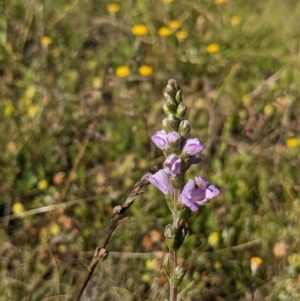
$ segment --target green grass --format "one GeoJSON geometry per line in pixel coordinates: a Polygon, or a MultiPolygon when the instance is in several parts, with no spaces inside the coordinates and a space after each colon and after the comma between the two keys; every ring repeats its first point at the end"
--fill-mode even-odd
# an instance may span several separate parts
{"type": "MultiPolygon", "coordinates": [[[[188,267],[180,296],[185,300],[249,300],[250,294],[259,300],[299,300],[299,220],[300,200],[299,195],[300,103],[299,23],[300,5],[297,1],[232,1],[219,5],[207,0],[175,1],[168,5],[161,1],[114,1],[121,9],[114,15],[107,11],[108,1],[23,1],[11,0],[4,3],[0,17],[0,163],[1,249],[0,270],[0,300],[67,300],[75,291],[109,222],[113,207],[123,203],[134,184],[148,168],[163,162],[163,157],[150,141],[151,135],[161,128],[163,99],[162,90],[169,78],[175,78],[183,89],[193,136],[207,143],[200,171],[192,168],[191,175],[200,174],[220,188],[221,194],[208,205],[188,216],[189,232],[179,255],[188,267]],[[188,34],[186,40],[178,41],[175,30],[169,37],[158,36],[158,29],[175,19],[181,21],[180,29],[188,34]],[[147,36],[137,37],[131,33],[132,25],[143,23],[148,30],[147,36]],[[253,276],[250,267],[251,258],[259,256],[264,261],[253,276]],[[149,77],[138,74],[141,65],[150,65],[154,71],[149,77]],[[118,66],[128,66],[131,75],[123,78],[116,75],[118,66]],[[213,232],[219,233],[219,243],[213,247],[207,242],[213,232]],[[47,205],[66,203],[67,207],[41,212],[47,205]],[[211,44],[219,44],[219,51],[208,54],[207,47],[211,44]]],[[[112,254],[96,271],[83,300],[165,300],[169,287],[163,274],[161,251],[167,251],[163,237],[164,228],[171,218],[162,195],[150,186],[127,213],[130,219],[117,229],[107,247],[112,254]]]]}

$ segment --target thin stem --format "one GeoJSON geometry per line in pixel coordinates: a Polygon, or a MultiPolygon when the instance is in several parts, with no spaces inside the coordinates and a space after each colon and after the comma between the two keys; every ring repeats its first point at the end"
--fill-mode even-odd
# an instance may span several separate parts
{"type": "MultiPolygon", "coordinates": [[[[171,250],[170,253],[170,301],[177,301],[177,288],[175,287],[174,286],[171,280],[174,275],[176,267],[177,267],[177,251],[175,250],[171,250]]],[[[178,205],[180,193],[180,190],[175,190],[174,193],[174,203],[172,215],[173,217],[173,228],[176,229],[178,228],[178,222],[179,224],[178,217],[178,205]]]]}

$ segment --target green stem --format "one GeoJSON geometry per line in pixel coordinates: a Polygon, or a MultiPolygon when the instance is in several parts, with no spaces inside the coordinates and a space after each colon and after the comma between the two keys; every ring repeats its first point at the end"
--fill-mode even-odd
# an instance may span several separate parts
{"type": "MultiPolygon", "coordinates": [[[[173,217],[173,226],[174,230],[178,228],[178,222],[179,224],[178,217],[178,205],[180,193],[180,189],[179,191],[178,189],[174,191],[174,203],[172,215],[173,217]]],[[[177,266],[177,252],[176,250],[172,250],[171,252],[170,250],[170,280],[174,276],[175,270],[175,269],[177,266]]],[[[173,285],[171,280],[170,281],[170,301],[177,301],[177,288],[173,285]]]]}

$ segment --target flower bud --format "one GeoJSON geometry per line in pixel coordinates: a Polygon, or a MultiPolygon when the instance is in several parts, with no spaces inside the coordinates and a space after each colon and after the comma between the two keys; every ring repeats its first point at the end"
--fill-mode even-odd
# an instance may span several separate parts
{"type": "Polygon", "coordinates": [[[172,102],[168,100],[167,100],[165,104],[163,105],[163,109],[166,115],[171,114],[175,114],[177,110],[177,104],[172,102]]]}
{"type": "Polygon", "coordinates": [[[187,109],[186,104],[185,106],[184,102],[181,102],[178,106],[176,111],[176,115],[179,119],[183,119],[184,115],[185,116],[187,109]]]}
{"type": "Polygon", "coordinates": [[[182,90],[178,90],[176,94],[175,98],[178,104],[182,103],[183,100],[182,95],[183,95],[182,90]]]}
{"type": "Polygon", "coordinates": [[[188,138],[190,131],[190,124],[188,120],[182,120],[179,125],[178,132],[181,137],[188,138]]]}
{"type": "Polygon", "coordinates": [[[164,88],[163,93],[164,97],[168,100],[175,103],[177,102],[175,98],[176,92],[177,91],[174,91],[173,87],[168,85],[164,88]]]}
{"type": "Polygon", "coordinates": [[[177,266],[175,269],[173,277],[172,276],[171,281],[174,286],[174,287],[178,288],[182,281],[185,274],[187,270],[181,266],[177,266]]]}
{"type": "Polygon", "coordinates": [[[164,118],[162,122],[162,126],[166,133],[169,133],[173,131],[170,125],[170,123],[169,123],[167,118],[164,118]]]}
{"type": "Polygon", "coordinates": [[[175,115],[171,114],[170,113],[167,117],[168,123],[172,130],[173,131],[177,132],[178,130],[178,126],[180,121],[175,115]]]}
{"type": "Polygon", "coordinates": [[[170,265],[169,254],[167,254],[164,256],[163,263],[163,267],[168,278],[170,277],[170,265]]]}
{"type": "Polygon", "coordinates": [[[175,232],[172,225],[170,224],[168,224],[165,228],[164,232],[165,240],[169,250],[174,250],[175,240],[175,232]]]}
{"type": "Polygon", "coordinates": [[[184,240],[188,232],[187,229],[187,225],[184,219],[181,219],[179,224],[179,228],[176,230],[175,239],[175,244],[174,246],[175,250],[179,249],[179,248],[184,240]]]}

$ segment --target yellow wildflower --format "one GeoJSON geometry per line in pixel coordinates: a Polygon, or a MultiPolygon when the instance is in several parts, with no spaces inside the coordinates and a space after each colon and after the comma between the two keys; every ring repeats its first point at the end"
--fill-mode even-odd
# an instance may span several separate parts
{"type": "Polygon", "coordinates": [[[17,202],[13,204],[12,208],[12,212],[15,214],[19,214],[23,212],[24,212],[24,206],[21,204],[23,203],[17,202]]]}
{"type": "Polygon", "coordinates": [[[187,38],[188,34],[186,31],[182,30],[179,31],[175,33],[177,34],[175,34],[178,40],[181,41],[185,40],[187,38]]]}
{"type": "Polygon", "coordinates": [[[13,106],[9,104],[10,105],[6,105],[4,108],[4,115],[7,116],[11,116],[14,112],[15,110],[13,106]]]}
{"type": "Polygon", "coordinates": [[[206,47],[206,51],[211,54],[216,53],[220,51],[220,46],[218,44],[214,43],[211,44],[210,44],[206,47]]]}
{"type": "Polygon", "coordinates": [[[48,47],[51,43],[52,45],[52,39],[50,37],[46,36],[42,36],[40,40],[43,47],[48,47]]]}
{"type": "Polygon", "coordinates": [[[107,8],[108,12],[113,14],[119,11],[120,10],[120,6],[116,4],[112,3],[108,3],[110,4],[107,4],[107,8]]]}
{"type": "Polygon", "coordinates": [[[98,77],[94,77],[93,80],[92,84],[94,89],[100,89],[102,86],[102,78],[98,77]]]}
{"type": "Polygon", "coordinates": [[[289,148],[291,148],[299,146],[299,140],[296,138],[290,138],[286,140],[286,146],[289,148]]]}
{"type": "Polygon", "coordinates": [[[137,36],[143,36],[148,34],[148,30],[146,26],[142,24],[137,24],[133,26],[131,30],[132,33],[137,36]]]}
{"type": "Polygon", "coordinates": [[[163,0],[164,3],[168,3],[169,4],[174,2],[174,0],[163,0]]]}
{"type": "Polygon", "coordinates": [[[34,86],[30,86],[26,89],[25,94],[25,98],[33,99],[32,98],[34,97],[36,90],[34,86]]]}
{"type": "Polygon", "coordinates": [[[220,261],[218,261],[214,263],[214,269],[216,270],[220,270],[222,267],[222,265],[220,261]]]}
{"type": "Polygon", "coordinates": [[[238,25],[239,24],[241,20],[240,21],[240,17],[236,16],[234,16],[230,18],[230,23],[233,25],[238,25]]]}
{"type": "Polygon", "coordinates": [[[168,36],[172,34],[171,29],[168,27],[164,26],[160,28],[159,27],[158,34],[163,37],[164,37],[168,36]]]}
{"type": "Polygon", "coordinates": [[[119,77],[126,77],[130,75],[130,69],[126,66],[120,66],[118,67],[117,67],[116,71],[116,75],[119,77]]]}
{"type": "Polygon", "coordinates": [[[251,271],[253,275],[255,275],[257,271],[259,266],[263,263],[263,260],[259,257],[252,257],[251,260],[251,271]]]}
{"type": "Polygon", "coordinates": [[[219,233],[217,232],[213,232],[209,235],[208,239],[208,243],[212,246],[217,246],[217,245],[219,241],[219,233]]]}
{"type": "Polygon", "coordinates": [[[94,59],[91,59],[87,61],[87,68],[92,71],[93,70],[97,67],[98,61],[94,59]]]}
{"type": "Polygon", "coordinates": [[[60,233],[60,226],[58,224],[54,223],[52,224],[51,224],[49,228],[49,232],[53,235],[58,235],[56,234],[60,233]]]}
{"type": "Polygon", "coordinates": [[[33,117],[37,114],[38,110],[38,106],[32,105],[30,107],[29,105],[28,112],[27,110],[29,116],[32,117],[33,117]]]}
{"type": "Polygon", "coordinates": [[[169,21],[168,26],[172,29],[177,29],[181,26],[181,22],[180,21],[175,19],[176,20],[173,20],[169,21]]]}
{"type": "Polygon", "coordinates": [[[38,183],[38,189],[41,190],[46,190],[48,187],[48,183],[46,179],[41,179],[38,183]]]}
{"type": "Polygon", "coordinates": [[[295,253],[288,256],[288,261],[290,265],[296,268],[299,268],[300,266],[300,254],[295,253]]]}
{"type": "Polygon", "coordinates": [[[139,67],[138,71],[140,75],[145,76],[150,76],[153,72],[153,70],[151,66],[145,65],[143,65],[139,67]]]}
{"type": "Polygon", "coordinates": [[[216,0],[213,2],[217,5],[221,5],[226,3],[228,1],[226,0],[216,0]]]}

